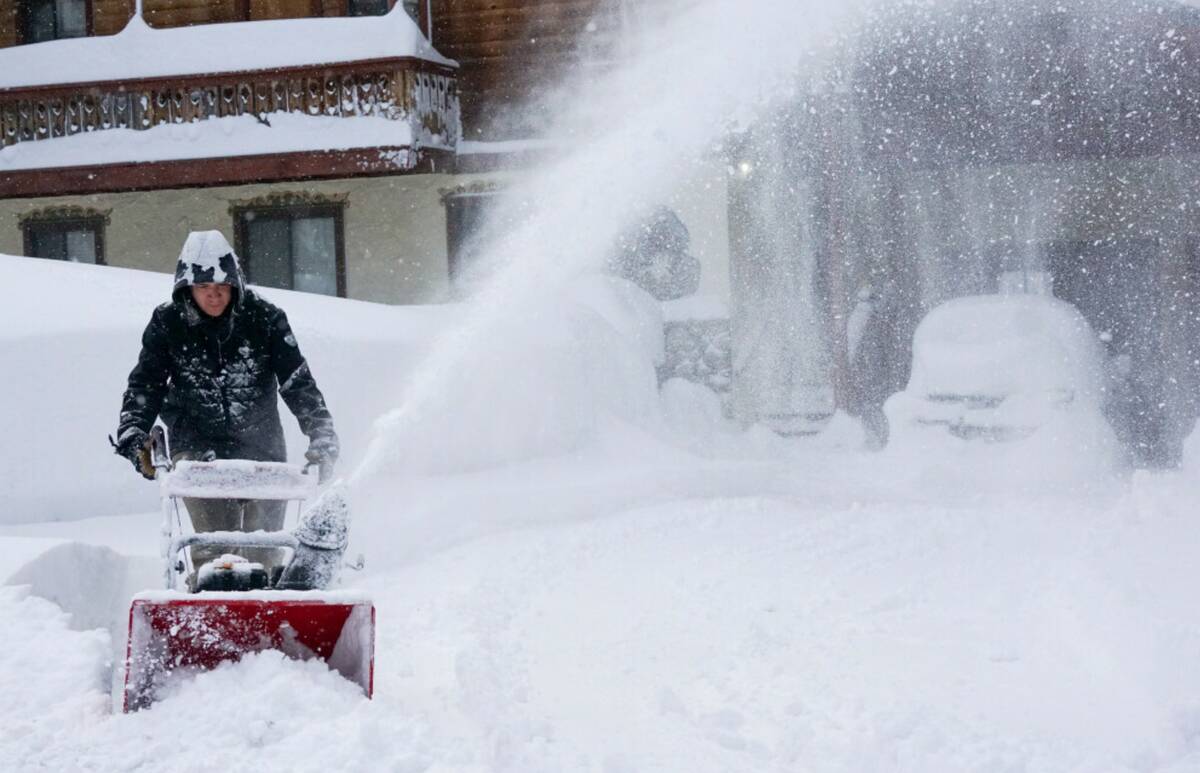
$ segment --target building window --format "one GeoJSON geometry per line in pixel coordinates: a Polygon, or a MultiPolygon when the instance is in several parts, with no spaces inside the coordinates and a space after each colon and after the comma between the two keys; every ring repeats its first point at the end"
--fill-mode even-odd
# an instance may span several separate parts
{"type": "MultiPolygon", "coordinates": [[[[403,8],[410,18],[420,26],[422,23],[421,16],[422,6],[426,4],[428,0],[401,0],[403,8]]],[[[427,32],[425,29],[422,29],[423,34],[427,32]]]]}
{"type": "MultiPolygon", "coordinates": [[[[349,16],[360,16],[383,15],[387,14],[395,4],[401,5],[405,13],[420,27],[422,26],[422,14],[427,8],[427,0],[377,0],[347,0],[347,11],[349,16]]],[[[427,33],[423,26],[422,32],[427,33]]]]}
{"type": "Polygon", "coordinates": [[[103,241],[104,218],[100,216],[66,217],[31,218],[23,222],[25,256],[92,264],[104,264],[103,241]]]}
{"type": "Polygon", "coordinates": [[[345,296],[345,271],[342,206],[337,204],[241,208],[235,211],[236,249],[243,262],[248,281],[258,285],[335,296],[345,296]]]}
{"type": "Polygon", "coordinates": [[[473,272],[480,269],[483,231],[487,219],[494,210],[498,194],[496,190],[490,189],[454,191],[443,198],[446,209],[448,272],[452,284],[460,289],[463,283],[469,281],[473,272]]]}
{"type": "MultiPolygon", "coordinates": [[[[389,0],[349,0],[349,16],[356,16],[383,15],[389,11],[390,7],[389,0]]],[[[405,2],[406,7],[409,4],[405,2]]]]}
{"type": "Polygon", "coordinates": [[[88,0],[20,0],[22,42],[27,43],[35,43],[66,38],[82,37],[88,35],[90,10],[88,0]]]}

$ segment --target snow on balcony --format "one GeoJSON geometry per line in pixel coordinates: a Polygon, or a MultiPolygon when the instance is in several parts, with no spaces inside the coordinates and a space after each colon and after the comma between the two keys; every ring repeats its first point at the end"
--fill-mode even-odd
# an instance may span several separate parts
{"type": "MultiPolygon", "coordinates": [[[[44,142],[22,142],[0,150],[0,173],[22,170],[247,156],[297,152],[350,150],[362,148],[396,149],[413,147],[413,130],[408,122],[369,116],[332,117],[273,112],[264,124],[252,115],[231,116],[187,123],[159,125],[145,130],[118,129],[88,132],[44,142]]],[[[412,165],[407,156],[395,155],[395,166],[402,169],[412,165]]]]}
{"type": "Polygon", "coordinates": [[[292,19],[210,24],[164,29],[149,28],[138,15],[117,35],[67,39],[0,49],[0,90],[216,73],[240,72],[407,57],[417,58],[448,67],[457,67],[455,62],[438,54],[399,4],[384,16],[292,19]]]}
{"type": "MultiPolygon", "coordinates": [[[[321,152],[354,151],[336,158],[338,170],[382,172],[414,169],[428,151],[454,151],[460,135],[455,63],[436,53],[402,8],[380,17],[318,18],[202,25],[173,29],[151,29],[138,16],[118,35],[47,42],[0,50],[0,175],[0,196],[31,195],[45,188],[20,176],[35,170],[321,152]]],[[[276,164],[269,174],[299,177],[335,173],[311,159],[298,168],[276,164]]],[[[73,190],[84,183],[60,181],[54,190],[73,190]]],[[[243,176],[268,172],[247,166],[243,176]]]]}

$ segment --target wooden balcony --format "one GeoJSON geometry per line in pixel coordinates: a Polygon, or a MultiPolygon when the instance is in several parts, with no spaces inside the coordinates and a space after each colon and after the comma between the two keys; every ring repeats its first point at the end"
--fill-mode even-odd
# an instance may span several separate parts
{"type": "Polygon", "coordinates": [[[415,146],[453,150],[457,142],[459,129],[457,85],[453,69],[417,58],[397,58],[332,65],[112,82],[84,83],[0,90],[0,147],[112,129],[145,130],[168,124],[183,124],[230,116],[252,115],[268,122],[271,113],[286,112],[314,116],[372,116],[407,122],[411,126],[415,146]]]}

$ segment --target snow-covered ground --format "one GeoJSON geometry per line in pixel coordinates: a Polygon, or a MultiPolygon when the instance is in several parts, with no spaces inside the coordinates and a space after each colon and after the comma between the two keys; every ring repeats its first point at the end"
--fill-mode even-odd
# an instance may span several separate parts
{"type": "MultiPolygon", "coordinates": [[[[603,126],[514,197],[551,204],[494,239],[495,276],[470,305],[402,309],[268,291],[287,310],[341,431],[354,513],[351,553],[365,553],[367,568],[344,582],[374,597],[378,620],[374,700],[318,663],[263,653],[187,681],[147,711],[113,712],[129,595],[160,584],[154,491],[107,448],[125,378],[150,309],[169,293],[169,276],[0,257],[0,363],[6,377],[0,409],[0,692],[0,769],[21,771],[323,771],[631,773],[635,771],[1199,771],[1200,763],[1200,614],[1195,601],[1200,541],[1193,504],[1200,493],[1200,438],[1193,438],[1180,473],[1136,476],[1065,457],[1033,437],[1016,445],[974,446],[955,438],[917,450],[862,451],[862,428],[840,414],[819,437],[789,439],[723,422],[715,395],[687,383],[654,383],[664,313],[635,289],[590,273],[631,210],[659,199],[690,160],[709,152],[732,114],[756,101],[745,84],[768,84],[773,71],[794,75],[794,56],[824,30],[826,15],[790,0],[694,4],[700,28],[596,88],[618,101],[579,98],[580,110],[601,112],[603,126]]],[[[288,418],[293,459],[303,447],[288,418]]]]}
{"type": "MultiPolygon", "coordinates": [[[[949,450],[928,458],[862,452],[856,424],[842,416],[822,437],[785,441],[759,429],[742,431],[719,422],[702,390],[673,383],[656,418],[640,424],[604,413],[571,445],[543,454],[515,442],[509,463],[497,466],[464,451],[455,470],[446,445],[437,469],[358,478],[353,551],[366,553],[368,568],[345,582],[374,596],[379,619],[375,700],[321,666],[265,653],[195,678],[149,710],[126,716],[113,710],[129,595],[159,583],[155,513],[59,521],[60,511],[7,513],[0,535],[1,651],[0,759],[12,770],[215,770],[573,771],[1200,770],[1200,618],[1194,601],[1200,540],[1192,504],[1200,490],[1198,472],[1111,478],[1072,470],[1052,485],[949,450]]],[[[46,352],[75,337],[77,349],[107,351],[117,371],[90,381],[115,411],[120,374],[134,344],[109,345],[114,329],[136,338],[138,316],[124,302],[104,311],[82,304],[55,307],[46,324],[23,329],[46,352]]],[[[30,283],[43,275],[69,296],[72,279],[118,278],[133,306],[152,303],[170,277],[10,258],[0,264],[30,283]]],[[[307,303],[322,305],[324,337],[352,343],[370,313],[415,320],[434,310],[398,310],[279,294],[302,332],[307,303]]],[[[73,412],[56,413],[49,396],[71,405],[75,383],[46,383],[22,397],[49,436],[70,436],[73,412]]],[[[88,449],[111,475],[142,486],[125,464],[96,443],[88,449]]],[[[347,385],[333,377],[324,384],[336,411],[347,385]]],[[[346,365],[366,368],[379,354],[366,347],[346,365]]],[[[24,448],[12,438],[0,448],[10,466],[24,448]]],[[[24,370],[10,338],[5,361],[16,375],[24,370]]],[[[561,369],[552,347],[542,354],[550,377],[561,369]]],[[[595,283],[576,296],[600,307],[595,283]]],[[[5,315],[10,336],[21,314],[5,315]]]]}

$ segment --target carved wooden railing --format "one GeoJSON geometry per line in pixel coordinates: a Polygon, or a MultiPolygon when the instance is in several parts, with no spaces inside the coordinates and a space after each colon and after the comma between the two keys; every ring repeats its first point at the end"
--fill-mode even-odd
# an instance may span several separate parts
{"type": "Polygon", "coordinates": [[[286,112],[317,116],[377,116],[410,123],[417,146],[453,149],[459,136],[459,102],[454,71],[419,59],[399,58],[333,65],[246,72],[0,90],[0,147],[109,129],[144,130],[167,124],[184,124],[218,117],[252,115],[269,120],[271,113],[286,112]]]}

